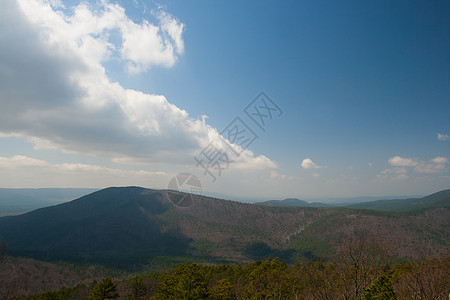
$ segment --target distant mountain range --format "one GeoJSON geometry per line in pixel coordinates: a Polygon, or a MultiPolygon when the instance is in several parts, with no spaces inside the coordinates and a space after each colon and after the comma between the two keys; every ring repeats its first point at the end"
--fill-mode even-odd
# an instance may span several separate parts
{"type": "Polygon", "coordinates": [[[253,203],[256,205],[271,206],[277,206],[296,207],[329,207],[334,205],[332,205],[319,202],[311,202],[311,203],[295,198],[286,198],[288,199],[280,200],[271,200],[260,202],[253,203]]]}
{"type": "MultiPolygon", "coordinates": [[[[339,246],[353,232],[368,232],[385,240],[391,247],[391,254],[397,258],[422,258],[449,252],[449,231],[450,226],[449,201],[445,191],[428,196],[427,207],[407,213],[381,212],[348,208],[322,207],[277,207],[249,204],[202,196],[198,196],[193,206],[185,208],[175,207],[168,199],[175,196],[173,191],[155,190],[134,187],[104,189],[66,203],[40,209],[18,216],[0,217],[0,240],[6,241],[10,254],[41,259],[93,262],[121,267],[137,266],[163,260],[175,260],[179,258],[189,258],[198,261],[222,262],[226,261],[246,262],[271,256],[278,256],[288,262],[333,259],[339,246]]],[[[286,203],[299,203],[296,199],[286,203]]]]}
{"type": "Polygon", "coordinates": [[[49,206],[76,199],[83,196],[91,193],[99,189],[75,188],[41,188],[43,189],[0,188],[0,216],[11,215],[15,215],[31,211],[35,209],[49,206]]]}
{"type": "MultiPolygon", "coordinates": [[[[25,213],[40,208],[46,207],[76,199],[85,195],[98,191],[98,189],[84,188],[42,188],[38,189],[26,188],[0,188],[0,217],[10,215],[16,215],[25,213]]],[[[433,199],[426,197],[417,197],[405,199],[382,197],[366,197],[344,198],[337,198],[332,202],[309,202],[295,198],[289,198],[282,200],[271,200],[260,202],[252,202],[256,205],[273,206],[300,207],[345,207],[367,209],[386,211],[406,211],[410,209],[421,208],[426,207],[428,202],[433,199]]],[[[438,198],[442,198],[444,194],[450,196],[450,189],[439,192],[438,198]]]]}
{"type": "Polygon", "coordinates": [[[350,203],[328,204],[317,202],[308,202],[294,198],[290,198],[282,200],[272,200],[256,203],[257,205],[274,206],[299,207],[333,207],[339,206],[358,209],[364,209],[381,211],[404,212],[419,209],[437,207],[448,207],[450,200],[450,189],[447,189],[428,196],[419,198],[397,199],[387,199],[354,203],[355,204],[350,203]]]}
{"type": "Polygon", "coordinates": [[[447,189],[422,198],[399,199],[381,200],[374,201],[354,204],[347,207],[353,208],[366,209],[384,211],[391,211],[402,212],[417,209],[437,207],[448,207],[450,202],[450,189],[447,189]]]}

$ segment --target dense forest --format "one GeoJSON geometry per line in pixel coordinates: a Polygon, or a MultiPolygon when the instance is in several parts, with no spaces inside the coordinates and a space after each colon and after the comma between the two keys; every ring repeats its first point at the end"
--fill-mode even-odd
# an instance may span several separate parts
{"type": "Polygon", "coordinates": [[[83,285],[48,292],[38,295],[28,295],[19,290],[12,294],[2,294],[3,299],[176,299],[448,299],[450,288],[450,255],[432,258],[419,262],[392,262],[387,248],[371,236],[362,234],[351,239],[340,248],[336,261],[326,264],[319,261],[301,264],[287,264],[276,258],[269,258],[249,264],[225,264],[219,265],[181,264],[165,272],[158,272],[120,280],[106,278],[83,285]]]}

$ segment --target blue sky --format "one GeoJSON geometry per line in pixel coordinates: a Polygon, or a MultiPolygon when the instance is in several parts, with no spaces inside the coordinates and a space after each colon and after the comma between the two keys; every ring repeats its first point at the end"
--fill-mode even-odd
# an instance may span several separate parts
{"type": "Polygon", "coordinates": [[[5,10],[0,13],[0,35],[4,42],[0,48],[0,186],[5,187],[105,187],[113,185],[138,185],[153,188],[165,188],[175,173],[193,173],[200,179],[205,193],[217,193],[233,199],[305,198],[399,195],[424,195],[450,187],[450,117],[450,3],[446,1],[351,1],[343,2],[321,1],[246,1],[242,3],[226,1],[133,1],[103,2],[7,0],[5,10]],[[241,153],[214,181],[195,163],[194,158],[211,142],[223,153],[227,149],[219,135],[235,117],[239,117],[259,136],[248,148],[231,145],[241,153]],[[284,111],[281,116],[270,121],[264,133],[245,114],[243,110],[262,90],[284,111]]]}

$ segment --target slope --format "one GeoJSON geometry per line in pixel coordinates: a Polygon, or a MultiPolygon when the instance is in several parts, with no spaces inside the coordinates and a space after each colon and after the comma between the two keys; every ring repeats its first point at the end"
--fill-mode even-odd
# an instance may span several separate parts
{"type": "Polygon", "coordinates": [[[196,197],[195,205],[187,208],[176,207],[169,202],[168,197],[172,192],[151,190],[135,187],[105,189],[64,204],[40,209],[23,215],[0,218],[0,238],[6,241],[11,254],[43,259],[61,259],[75,261],[95,262],[117,266],[141,265],[166,257],[173,259],[180,257],[203,261],[225,261],[246,262],[271,256],[279,256],[289,262],[321,259],[325,261],[332,259],[347,236],[356,232],[368,232],[385,240],[392,248],[391,254],[398,258],[411,258],[426,257],[447,253],[449,249],[448,232],[450,216],[448,207],[429,208],[409,213],[389,213],[343,208],[285,207],[272,207],[242,203],[202,196],[196,197]]]}
{"type": "Polygon", "coordinates": [[[176,231],[165,227],[162,220],[157,217],[171,207],[162,192],[133,187],[124,188],[110,188],[91,194],[70,202],[46,208],[42,208],[23,215],[0,218],[0,238],[8,242],[8,247],[14,253],[39,258],[68,258],[77,260],[105,262],[130,262],[158,254],[183,255],[187,246],[188,240],[179,235],[176,231]]]}

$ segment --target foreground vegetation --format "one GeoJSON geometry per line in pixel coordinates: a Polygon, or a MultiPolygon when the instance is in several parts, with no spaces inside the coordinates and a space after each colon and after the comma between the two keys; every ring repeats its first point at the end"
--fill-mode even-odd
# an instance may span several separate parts
{"type": "Polygon", "coordinates": [[[335,262],[326,264],[318,262],[288,265],[277,258],[241,265],[226,264],[218,265],[181,264],[169,271],[150,274],[119,281],[107,278],[88,284],[32,296],[22,296],[22,299],[180,299],[382,299],[447,299],[450,291],[450,255],[414,263],[389,263],[389,255],[385,248],[370,236],[361,235],[352,239],[342,246],[335,262]]]}

